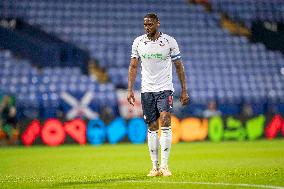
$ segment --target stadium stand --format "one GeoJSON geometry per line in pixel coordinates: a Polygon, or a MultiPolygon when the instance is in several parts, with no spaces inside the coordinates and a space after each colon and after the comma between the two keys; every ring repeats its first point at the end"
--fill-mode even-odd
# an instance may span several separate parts
{"type": "MultiPolygon", "coordinates": [[[[48,1],[40,0],[3,0],[1,16],[8,17],[21,17],[33,25],[39,25],[46,31],[56,35],[65,41],[70,41],[80,47],[89,51],[92,57],[98,59],[99,65],[107,70],[113,84],[119,87],[127,88],[127,71],[132,41],[137,36],[143,34],[143,27],[142,20],[144,15],[149,12],[155,12],[159,15],[161,22],[161,31],[174,36],[179,43],[185,65],[192,105],[190,107],[204,107],[208,101],[215,99],[218,103],[221,111],[226,114],[236,114],[240,112],[240,104],[247,103],[252,105],[255,113],[263,113],[269,105],[280,104],[284,102],[284,76],[283,72],[284,62],[283,56],[280,52],[267,50],[262,43],[250,43],[246,37],[232,36],[219,26],[220,16],[215,12],[206,12],[201,5],[191,5],[183,0],[166,0],[162,1],[146,0],[137,1],[133,0],[102,0],[94,1],[88,0],[60,1],[52,0],[48,1]]],[[[246,7],[252,7],[256,0],[244,1],[249,4],[229,1],[211,1],[214,7],[224,6],[228,11],[230,6],[237,6],[239,9],[233,11],[247,23],[254,19],[255,15],[264,15],[268,18],[273,17],[266,10],[267,3],[259,0],[257,12],[246,7]],[[243,14],[243,10],[249,10],[243,14]]],[[[284,3],[279,0],[275,0],[268,6],[272,9],[278,3],[278,7],[283,7],[284,3]]],[[[180,90],[179,82],[175,75],[174,79],[177,95],[180,90]]],[[[277,14],[276,19],[283,20],[283,14],[277,14]]],[[[86,84],[75,79],[78,85],[86,84]]],[[[135,88],[139,88],[139,80],[135,88]]],[[[57,85],[64,85],[65,81],[57,85]]],[[[283,111],[283,107],[278,109],[283,111]]],[[[18,87],[22,89],[23,85],[18,87]]]]}
{"type": "Polygon", "coordinates": [[[63,41],[58,38],[47,33],[42,30],[37,26],[33,26],[18,18],[13,19],[5,18],[0,19],[0,34],[1,48],[10,49],[14,53],[30,60],[31,62],[39,67],[51,66],[72,67],[72,66],[81,67],[82,70],[86,71],[87,64],[86,63],[88,60],[88,53],[82,50],[70,43],[63,41]]]}
{"type": "MultiPolygon", "coordinates": [[[[93,110],[100,111],[102,107],[106,106],[108,101],[116,113],[117,104],[116,93],[114,92],[115,88],[112,83],[104,84],[99,84],[93,77],[84,75],[82,74],[80,69],[75,67],[69,67],[65,68],[57,67],[47,67],[41,70],[34,67],[26,60],[14,58],[9,50],[0,50],[0,81],[1,85],[0,90],[1,92],[15,96],[17,105],[18,112],[23,116],[34,118],[40,117],[45,118],[54,117],[56,116],[56,112],[60,106],[66,105],[60,97],[61,92],[67,92],[79,99],[87,91],[91,91],[95,93],[96,97],[90,104],[93,110]]],[[[63,109],[67,109],[69,107],[62,107],[63,109]]]]}
{"type": "Polygon", "coordinates": [[[284,5],[282,0],[244,0],[240,1],[228,0],[209,0],[209,1],[212,5],[213,9],[224,12],[228,13],[234,19],[239,21],[243,21],[246,25],[250,27],[253,20],[258,20],[275,21],[279,22],[283,22],[284,20],[284,5]]]}

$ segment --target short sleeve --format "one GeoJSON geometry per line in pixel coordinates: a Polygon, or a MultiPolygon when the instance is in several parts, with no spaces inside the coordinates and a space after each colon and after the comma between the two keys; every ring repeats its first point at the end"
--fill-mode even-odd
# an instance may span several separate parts
{"type": "Polygon", "coordinates": [[[139,58],[138,47],[139,41],[137,37],[133,42],[132,46],[131,57],[132,58],[137,58],[138,59],[139,58]]]}
{"type": "Polygon", "coordinates": [[[171,60],[173,61],[181,59],[181,54],[177,43],[175,39],[173,38],[172,37],[170,41],[171,55],[171,60]]]}

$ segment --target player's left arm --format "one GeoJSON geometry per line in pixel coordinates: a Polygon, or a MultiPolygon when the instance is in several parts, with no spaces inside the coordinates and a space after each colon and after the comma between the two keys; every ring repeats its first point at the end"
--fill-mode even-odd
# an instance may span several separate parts
{"type": "Polygon", "coordinates": [[[182,59],[177,59],[179,60],[175,60],[174,62],[176,69],[177,74],[180,81],[182,91],[181,92],[180,101],[182,105],[184,105],[188,104],[189,100],[189,96],[187,90],[187,86],[186,79],[185,75],[184,66],[181,60],[182,59]]]}

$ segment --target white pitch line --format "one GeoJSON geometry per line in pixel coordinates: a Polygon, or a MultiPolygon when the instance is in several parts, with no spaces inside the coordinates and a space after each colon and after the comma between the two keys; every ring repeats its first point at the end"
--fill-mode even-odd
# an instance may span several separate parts
{"type": "MultiPolygon", "coordinates": [[[[164,184],[183,184],[202,185],[207,185],[226,186],[232,186],[249,187],[258,188],[277,189],[284,189],[284,187],[280,186],[266,185],[248,184],[242,183],[224,183],[206,182],[200,182],[182,181],[181,182],[175,181],[159,181],[141,180],[126,180],[122,181],[115,181],[113,182],[120,183],[141,183],[164,184]]],[[[15,180],[3,181],[3,179],[0,183],[19,183],[19,181],[15,180]]],[[[54,180],[35,180],[37,181],[32,181],[35,182],[54,182],[54,180]]]]}
{"type": "Polygon", "coordinates": [[[127,180],[125,181],[118,181],[116,182],[126,183],[124,182],[131,183],[152,183],[169,184],[185,184],[202,185],[210,185],[227,186],[234,186],[249,187],[260,188],[277,189],[284,189],[284,187],[279,186],[267,185],[261,185],[251,184],[235,183],[237,184],[231,183],[223,183],[205,182],[197,182],[183,181],[179,182],[175,181],[152,181],[134,180],[127,180]]]}

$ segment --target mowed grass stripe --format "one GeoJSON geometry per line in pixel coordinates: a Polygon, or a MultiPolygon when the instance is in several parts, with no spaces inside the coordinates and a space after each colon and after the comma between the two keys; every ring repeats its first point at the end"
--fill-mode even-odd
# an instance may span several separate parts
{"type": "MultiPolygon", "coordinates": [[[[65,145],[63,146],[52,148],[44,146],[35,146],[27,148],[23,147],[6,147],[0,149],[0,178],[1,188],[68,188],[78,187],[81,188],[125,188],[130,187],[145,188],[149,187],[156,188],[163,186],[163,188],[171,188],[182,183],[182,188],[189,188],[194,186],[194,188],[234,188],[234,186],[223,185],[218,187],[213,183],[235,184],[244,183],[250,185],[268,185],[274,187],[284,187],[284,139],[279,139],[270,141],[265,140],[237,142],[223,142],[219,143],[205,142],[181,143],[172,146],[170,162],[170,167],[174,175],[169,178],[157,177],[159,178],[148,178],[145,176],[151,168],[151,164],[146,144],[140,145],[126,144],[94,146],[65,145]],[[202,183],[212,183],[207,185],[202,183]]],[[[247,187],[243,185],[236,185],[235,188],[247,187]]]]}
{"type": "MultiPolygon", "coordinates": [[[[195,182],[185,181],[175,182],[161,181],[157,183],[166,184],[171,184],[178,185],[182,184],[182,185],[186,184],[197,185],[207,185],[224,186],[231,186],[244,187],[261,188],[278,189],[284,189],[284,187],[279,186],[263,185],[250,184],[236,183],[235,184],[229,183],[222,183],[204,182],[195,182]]],[[[136,180],[131,180],[127,181],[120,181],[118,182],[137,183],[144,183],[149,182],[153,183],[153,181],[146,181],[140,180],[142,181],[136,180]]]]}

